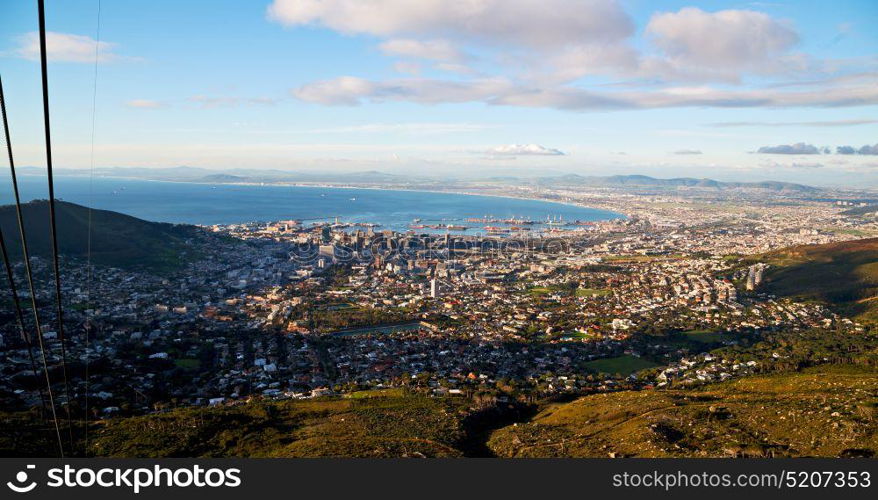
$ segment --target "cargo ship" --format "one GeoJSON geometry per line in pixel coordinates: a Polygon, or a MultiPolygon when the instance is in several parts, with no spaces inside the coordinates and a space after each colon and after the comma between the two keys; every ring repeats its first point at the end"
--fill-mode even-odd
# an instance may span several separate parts
{"type": "Polygon", "coordinates": [[[547,219],[546,224],[552,226],[560,226],[565,225],[567,224],[563,221],[563,217],[554,217],[547,216],[547,219]]]}
{"type": "Polygon", "coordinates": [[[535,224],[535,222],[529,219],[517,218],[512,218],[501,221],[506,224],[519,225],[528,225],[535,224]]]}

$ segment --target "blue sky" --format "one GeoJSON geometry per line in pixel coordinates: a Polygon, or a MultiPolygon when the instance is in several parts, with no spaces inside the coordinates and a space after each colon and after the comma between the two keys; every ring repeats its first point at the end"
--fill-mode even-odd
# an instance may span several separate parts
{"type": "MultiPolygon", "coordinates": [[[[93,162],[98,166],[196,166],[212,168],[276,168],[294,170],[379,170],[396,173],[470,175],[572,172],[584,174],[639,173],[663,177],[682,175],[723,179],[777,179],[824,184],[878,185],[878,155],[864,145],[878,145],[878,4],[872,0],[771,2],[604,0],[436,0],[102,1],[93,162]],[[854,146],[856,154],[835,154],[838,146],[854,146]]],[[[47,0],[55,156],[58,167],[87,167],[91,162],[91,127],[98,0],[47,0]]],[[[0,16],[0,62],[19,165],[43,165],[38,63],[34,60],[35,2],[4,2],[0,16]]]]}

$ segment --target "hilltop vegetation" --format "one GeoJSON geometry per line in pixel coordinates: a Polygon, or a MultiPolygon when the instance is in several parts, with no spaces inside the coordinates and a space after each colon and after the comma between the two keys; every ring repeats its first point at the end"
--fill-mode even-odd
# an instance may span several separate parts
{"type": "Polygon", "coordinates": [[[781,296],[807,300],[818,300],[828,304],[841,314],[855,319],[875,321],[878,317],[878,237],[823,245],[797,246],[765,254],[756,259],[771,265],[766,274],[764,291],[781,296]]]}
{"type": "MultiPolygon", "coordinates": [[[[869,334],[853,335],[842,331],[812,330],[768,333],[751,345],[726,346],[711,351],[716,357],[757,362],[758,375],[706,386],[612,392],[585,396],[569,402],[506,403],[502,394],[431,398],[403,389],[361,392],[347,398],[248,404],[229,408],[181,409],[158,415],[107,420],[96,425],[91,452],[100,456],[345,456],[349,457],[572,456],[666,456],[670,457],[727,456],[870,456],[878,452],[878,339],[869,334]]],[[[634,366],[625,357],[602,360],[615,365],[591,367],[596,371],[656,370],[643,362],[634,366]]],[[[523,394],[507,392],[512,401],[523,394]]]]}
{"type": "MultiPolygon", "coordinates": [[[[90,422],[88,452],[89,456],[138,457],[454,457],[463,456],[467,438],[466,427],[474,415],[464,398],[431,398],[399,391],[378,391],[358,398],[323,398],[311,400],[270,402],[254,402],[227,407],[199,408],[182,408],[151,415],[90,422]]],[[[44,456],[54,450],[52,430],[47,423],[38,423],[26,414],[4,414],[0,424],[0,456],[14,452],[19,455],[44,456]]],[[[74,427],[79,437],[78,446],[83,447],[81,421],[75,421],[74,427]]]]}
{"type": "MultiPolygon", "coordinates": [[[[873,369],[850,365],[824,365],[799,371],[755,376],[693,389],[627,391],[589,395],[566,403],[548,403],[534,416],[521,408],[501,414],[498,405],[488,410],[474,410],[475,401],[461,397],[430,398],[400,391],[373,391],[366,397],[274,402],[255,402],[229,407],[179,409],[147,416],[91,421],[88,456],[133,457],[452,457],[479,456],[516,457],[780,457],[838,457],[875,456],[878,451],[878,373],[873,369]]],[[[0,456],[47,456],[55,447],[50,426],[26,414],[4,414],[0,424],[0,456]]],[[[80,420],[75,422],[79,446],[83,446],[80,420]]]]}
{"type": "Polygon", "coordinates": [[[415,395],[395,396],[386,397],[257,403],[227,408],[200,409],[183,409],[153,416],[139,417],[107,422],[96,433],[91,450],[95,455],[121,457],[181,457],[192,456],[215,457],[401,457],[455,457],[463,454],[456,446],[465,438],[461,423],[467,409],[453,400],[420,397],[415,395]]]}
{"type": "MultiPolygon", "coordinates": [[[[195,254],[194,250],[185,241],[197,237],[196,228],[189,226],[150,222],[115,212],[93,209],[67,202],[56,201],[56,209],[59,249],[62,255],[84,259],[89,253],[89,232],[91,236],[91,261],[98,265],[160,272],[174,270],[195,254]]],[[[52,251],[49,218],[48,201],[40,200],[23,204],[22,208],[30,254],[49,258],[52,251]]],[[[21,248],[18,224],[14,205],[0,206],[0,223],[7,245],[14,257],[21,258],[21,248]]]]}
{"type": "Polygon", "coordinates": [[[634,391],[590,395],[569,403],[550,405],[530,421],[496,430],[487,445],[499,457],[597,457],[620,456],[645,457],[798,456],[873,456],[878,450],[878,375],[875,370],[843,365],[828,365],[799,372],[751,377],[692,390],[634,391]]]}
{"type": "MultiPolygon", "coordinates": [[[[538,413],[529,406],[502,403],[491,398],[428,397],[401,389],[365,392],[355,396],[272,402],[256,401],[228,407],[182,408],[145,416],[90,421],[88,455],[115,457],[439,457],[491,456],[504,457],[779,457],[838,457],[875,456],[878,452],[878,373],[872,365],[826,364],[797,371],[766,374],[693,388],[610,392],[583,396],[571,402],[543,402],[538,413]]],[[[56,448],[50,422],[39,420],[32,412],[4,413],[0,419],[0,456],[47,456],[56,448]]],[[[73,422],[79,450],[84,446],[81,419],[73,422]]]]}

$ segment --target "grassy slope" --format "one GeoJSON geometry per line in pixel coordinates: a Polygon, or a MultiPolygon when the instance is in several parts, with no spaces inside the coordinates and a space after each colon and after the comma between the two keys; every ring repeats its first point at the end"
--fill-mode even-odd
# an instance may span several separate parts
{"type": "Polygon", "coordinates": [[[626,376],[637,371],[658,366],[657,364],[645,359],[627,355],[617,357],[600,359],[584,363],[583,366],[587,369],[595,373],[620,374],[626,376]]]}
{"type": "MultiPolygon", "coordinates": [[[[101,210],[91,210],[91,237],[92,259],[96,264],[123,268],[146,269],[156,271],[172,270],[181,264],[186,247],[183,242],[195,234],[192,227],[150,222],[114,212],[101,210]]],[[[88,251],[89,208],[58,200],[56,207],[59,245],[62,255],[85,257],[88,251]]],[[[47,257],[51,256],[51,242],[48,211],[48,203],[44,201],[35,201],[22,205],[29,247],[32,254],[47,257]]],[[[20,258],[21,250],[18,225],[14,205],[0,206],[0,225],[9,248],[14,255],[20,258]]]]}
{"type": "Polygon", "coordinates": [[[878,318],[878,237],[823,245],[798,246],[768,253],[754,260],[768,263],[772,265],[766,273],[766,282],[764,290],[777,295],[822,301],[831,304],[842,314],[859,319],[874,320],[878,318]]]}
{"type": "Polygon", "coordinates": [[[252,404],[228,408],[184,409],[158,415],[106,421],[99,426],[92,439],[91,453],[100,456],[143,457],[232,456],[257,457],[387,457],[410,456],[445,457],[461,456],[462,452],[456,447],[464,437],[462,424],[465,408],[460,400],[422,398],[410,395],[401,397],[392,394],[387,397],[376,397],[361,399],[333,399],[252,404]]]}
{"type": "Polygon", "coordinates": [[[610,455],[646,457],[684,457],[745,455],[750,456],[831,456],[878,453],[878,372],[843,366],[825,366],[801,372],[752,377],[692,390],[645,391],[590,395],[570,403],[550,405],[529,422],[503,428],[494,432],[487,444],[499,457],[606,457],[610,455]]]}
{"type": "MultiPolygon", "coordinates": [[[[878,454],[878,373],[850,365],[825,365],[796,372],[757,376],[695,389],[630,391],[586,396],[569,403],[553,403],[531,418],[513,425],[476,419],[464,398],[427,398],[397,391],[375,392],[376,397],[346,398],[244,404],[232,407],[201,409],[179,409],[160,414],[93,422],[89,434],[89,456],[140,457],[456,457],[467,455],[510,457],[605,457],[609,456],[666,457],[774,456],[849,456],[878,454]],[[485,433],[485,423],[495,429],[485,433]]],[[[0,456],[51,456],[54,436],[49,426],[20,413],[0,417],[0,456]]]]}

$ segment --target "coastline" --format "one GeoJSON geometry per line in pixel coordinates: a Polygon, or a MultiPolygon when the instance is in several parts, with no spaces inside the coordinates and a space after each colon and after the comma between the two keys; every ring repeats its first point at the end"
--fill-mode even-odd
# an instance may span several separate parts
{"type": "MultiPolygon", "coordinates": [[[[443,190],[416,188],[394,187],[385,187],[370,185],[363,186],[359,185],[283,182],[266,183],[248,182],[223,182],[219,183],[198,181],[153,179],[135,177],[102,175],[97,178],[165,183],[213,186],[281,187],[325,188],[330,189],[356,189],[380,191],[391,191],[438,194],[450,194],[466,196],[477,196],[516,200],[521,200],[555,204],[583,209],[599,210],[617,215],[616,217],[609,217],[601,220],[628,219],[632,215],[620,212],[615,209],[586,205],[565,201],[534,197],[514,196],[502,194],[451,190],[443,190]]],[[[88,179],[86,175],[63,175],[56,175],[56,178],[67,177],[73,178],[88,179]]],[[[39,175],[27,174],[26,176],[40,177],[39,175]]]]}

